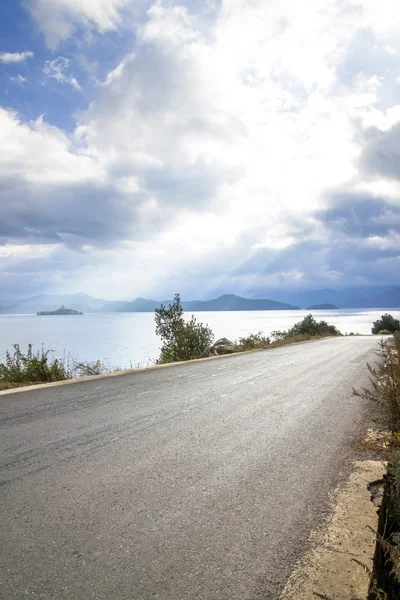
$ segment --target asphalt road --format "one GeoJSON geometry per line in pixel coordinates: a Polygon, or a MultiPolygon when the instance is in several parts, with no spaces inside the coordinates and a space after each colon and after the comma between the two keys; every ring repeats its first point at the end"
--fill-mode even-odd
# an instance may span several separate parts
{"type": "Polygon", "coordinates": [[[371,337],[348,337],[321,341],[69,385],[0,396],[1,497],[0,532],[0,597],[6,599],[151,600],[254,600],[278,598],[296,558],[301,554],[310,530],[318,523],[327,507],[327,496],[348,464],[350,442],[359,432],[367,411],[361,400],[351,396],[351,388],[367,382],[366,361],[372,360],[377,340],[371,337]]]}

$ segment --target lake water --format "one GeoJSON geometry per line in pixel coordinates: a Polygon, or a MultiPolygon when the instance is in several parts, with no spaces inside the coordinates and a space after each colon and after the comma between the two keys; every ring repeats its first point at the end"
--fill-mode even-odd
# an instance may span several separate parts
{"type": "MultiPolygon", "coordinates": [[[[13,344],[19,343],[24,351],[29,343],[39,349],[43,343],[45,348],[54,350],[57,356],[65,355],[76,360],[92,361],[100,359],[111,369],[150,365],[158,358],[160,342],[155,334],[154,313],[113,313],[111,314],[88,314],[78,316],[0,315],[0,359],[3,360],[6,350],[11,349],[13,344]]],[[[209,324],[217,339],[221,337],[232,339],[260,331],[267,335],[278,329],[287,329],[300,320],[310,311],[297,310],[295,311],[256,311],[210,312],[195,313],[198,320],[209,324]]],[[[317,319],[323,319],[336,326],[343,333],[357,332],[363,334],[370,334],[372,322],[387,312],[400,319],[400,310],[384,309],[340,309],[342,310],[318,311],[313,312],[317,319]]]]}

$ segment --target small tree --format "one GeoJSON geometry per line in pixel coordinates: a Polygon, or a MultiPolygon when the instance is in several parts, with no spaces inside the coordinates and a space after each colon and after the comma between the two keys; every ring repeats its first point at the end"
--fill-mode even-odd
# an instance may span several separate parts
{"type": "Polygon", "coordinates": [[[208,326],[198,322],[193,314],[189,322],[185,321],[184,317],[179,294],[176,294],[173,303],[167,308],[162,305],[159,309],[155,309],[156,334],[160,336],[163,342],[160,356],[158,360],[159,364],[189,360],[199,358],[207,352],[213,343],[214,335],[208,326]]]}
{"type": "Polygon", "coordinates": [[[343,335],[334,325],[330,325],[325,321],[316,321],[312,314],[309,314],[287,331],[272,331],[271,336],[277,341],[284,341],[299,336],[310,337],[337,336],[343,335]]]}
{"type": "Polygon", "coordinates": [[[400,331],[400,321],[396,319],[390,314],[386,314],[382,315],[380,319],[374,322],[373,321],[372,334],[379,334],[381,331],[386,330],[391,333],[393,333],[396,331],[400,331]]]}
{"type": "Polygon", "coordinates": [[[299,334],[306,335],[316,336],[333,335],[341,335],[339,331],[335,326],[329,324],[325,321],[321,321],[317,322],[311,313],[300,322],[294,325],[289,331],[289,336],[294,336],[299,334]]]}

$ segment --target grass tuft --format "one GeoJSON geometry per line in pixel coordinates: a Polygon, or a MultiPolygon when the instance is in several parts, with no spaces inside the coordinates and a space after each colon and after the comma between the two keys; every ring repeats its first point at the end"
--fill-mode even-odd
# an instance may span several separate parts
{"type": "Polygon", "coordinates": [[[384,494],[379,516],[377,542],[374,559],[374,567],[369,598],[375,600],[387,599],[392,600],[400,598],[400,332],[395,332],[392,340],[381,338],[377,354],[379,358],[375,365],[368,365],[370,376],[370,387],[352,392],[365,400],[373,401],[382,407],[383,417],[390,430],[388,438],[389,442],[389,459],[387,473],[384,477],[384,494]]]}
{"type": "Polygon", "coordinates": [[[26,353],[23,352],[18,344],[13,344],[13,352],[7,351],[5,362],[0,364],[0,386],[4,389],[17,386],[38,383],[59,381],[67,379],[72,376],[68,363],[65,359],[54,358],[52,350],[44,350],[43,346],[41,350],[35,351],[30,343],[26,353]]]}

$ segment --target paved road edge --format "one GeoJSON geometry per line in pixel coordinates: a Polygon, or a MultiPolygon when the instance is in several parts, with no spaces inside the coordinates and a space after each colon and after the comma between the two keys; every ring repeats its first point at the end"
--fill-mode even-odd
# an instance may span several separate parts
{"type": "Polygon", "coordinates": [[[190,360],[159,365],[154,365],[146,367],[141,367],[84,377],[73,378],[60,381],[36,384],[12,388],[0,391],[0,397],[2,396],[26,392],[36,390],[75,384],[96,380],[96,381],[108,378],[117,377],[134,374],[147,371],[162,369],[202,362],[234,357],[246,354],[250,354],[262,352],[269,352],[280,348],[318,342],[332,338],[332,336],[304,341],[268,348],[249,350],[235,353],[190,360]]]}

